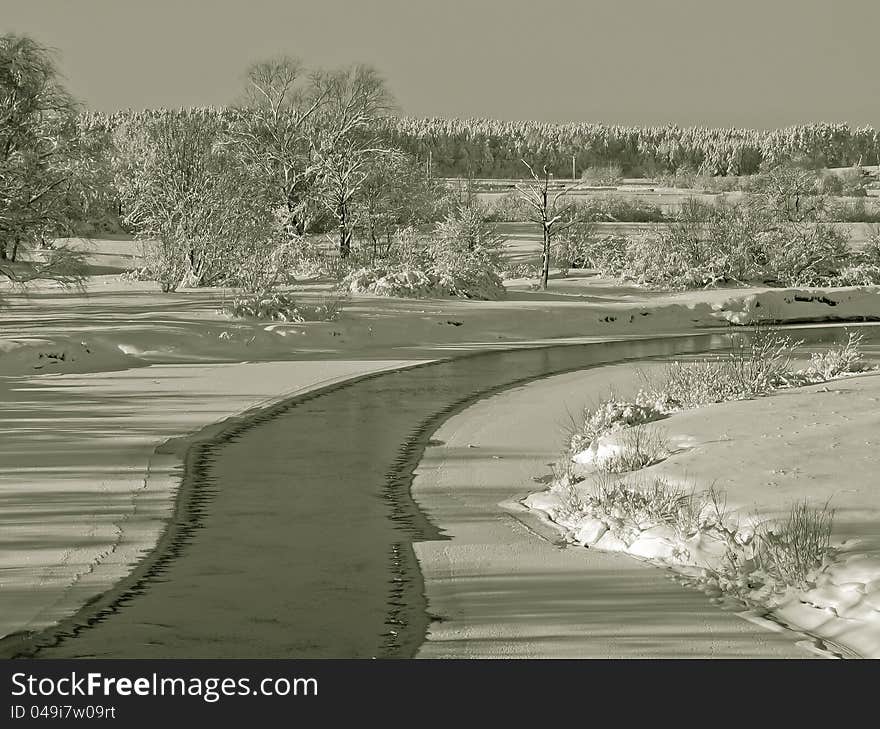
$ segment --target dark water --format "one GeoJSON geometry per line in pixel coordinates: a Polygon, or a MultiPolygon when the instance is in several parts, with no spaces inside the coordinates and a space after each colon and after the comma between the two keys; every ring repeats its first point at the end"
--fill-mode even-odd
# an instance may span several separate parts
{"type": "MultiPolygon", "coordinates": [[[[411,548],[413,540],[442,538],[416,508],[409,495],[411,477],[430,435],[446,418],[480,397],[515,384],[557,373],[624,361],[700,352],[730,345],[725,334],[698,334],[673,338],[492,352],[370,377],[296,398],[190,452],[176,516],[154,553],[122,584],[55,629],[22,640],[14,637],[0,643],[0,655],[37,655],[41,657],[296,657],[404,657],[413,655],[424,637],[427,623],[421,580],[411,548]]],[[[812,343],[846,339],[840,328],[799,329],[796,336],[812,343]]],[[[876,346],[880,328],[864,327],[876,346]]]]}

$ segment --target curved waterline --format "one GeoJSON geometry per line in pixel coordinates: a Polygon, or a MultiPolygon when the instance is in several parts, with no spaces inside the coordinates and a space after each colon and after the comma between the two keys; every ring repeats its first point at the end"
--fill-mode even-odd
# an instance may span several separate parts
{"type": "MultiPolygon", "coordinates": [[[[708,333],[669,337],[488,352],[365,376],[298,396],[222,428],[188,450],[174,517],[154,550],[122,582],[57,627],[30,636],[12,636],[0,643],[4,655],[143,657],[403,657],[413,655],[424,638],[428,622],[419,572],[411,542],[441,537],[411,499],[408,487],[430,436],[445,420],[482,397],[549,375],[621,362],[719,349],[728,344],[728,334],[708,333]],[[311,447],[283,461],[302,472],[295,486],[288,488],[291,471],[244,485],[258,463],[268,468],[280,445],[291,442],[311,447]]],[[[803,332],[812,339],[820,339],[836,327],[803,332]]]]}

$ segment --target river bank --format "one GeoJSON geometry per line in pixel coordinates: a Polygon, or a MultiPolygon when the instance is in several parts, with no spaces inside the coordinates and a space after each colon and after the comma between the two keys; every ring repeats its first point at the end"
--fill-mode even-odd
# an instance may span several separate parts
{"type": "Polygon", "coordinates": [[[815,655],[810,639],[763,622],[759,624],[713,604],[703,594],[682,587],[661,570],[626,556],[567,546],[560,532],[518,504],[518,500],[540,487],[534,480],[548,473],[563,444],[567,410],[573,413],[596,393],[626,392],[635,370],[647,366],[626,364],[548,378],[483,400],[448,420],[433,436],[433,444],[420,463],[413,484],[414,500],[450,540],[421,542],[415,545],[426,586],[429,612],[434,618],[418,658],[712,658],[805,658],[815,655]]]}

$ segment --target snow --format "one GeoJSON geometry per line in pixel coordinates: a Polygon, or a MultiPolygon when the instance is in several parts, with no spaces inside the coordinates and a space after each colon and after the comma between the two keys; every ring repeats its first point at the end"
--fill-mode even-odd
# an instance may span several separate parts
{"type": "Polygon", "coordinates": [[[711,306],[717,317],[733,324],[748,324],[762,321],[775,322],[788,322],[817,320],[880,320],[880,299],[877,286],[865,287],[851,287],[831,289],[784,289],[763,291],[740,298],[733,298],[711,306]]]}
{"type": "Polygon", "coordinates": [[[601,437],[592,443],[590,447],[574,455],[572,459],[575,463],[586,466],[600,467],[606,462],[621,454],[625,449],[618,441],[620,433],[614,433],[601,437]]]}
{"type": "MultiPolygon", "coordinates": [[[[836,510],[832,538],[833,551],[806,589],[788,589],[784,594],[764,595],[774,619],[825,643],[835,653],[880,658],[880,608],[877,594],[880,583],[880,496],[876,489],[876,475],[880,462],[873,439],[878,423],[875,406],[880,400],[880,375],[867,374],[782,392],[761,399],[726,403],[677,413],[663,422],[671,440],[689,443],[663,462],[622,477],[635,483],[657,478],[686,490],[713,486],[726,494],[729,523],[737,525],[736,542],[749,545],[757,523],[784,518],[793,501],[804,499],[817,507],[827,503],[836,510]]],[[[667,526],[646,525],[634,535],[621,532],[613,514],[598,515],[589,509],[583,516],[566,508],[557,486],[548,492],[531,494],[522,501],[526,507],[540,511],[575,543],[601,550],[620,551],[695,576],[699,569],[718,569],[727,548],[708,531],[682,536],[667,526]],[[571,524],[598,519],[609,531],[594,525],[590,534],[571,535],[571,524]],[[596,539],[578,538],[597,535],[596,539]]],[[[592,487],[587,468],[587,480],[574,486],[574,491],[586,497],[592,487]]],[[[596,460],[581,453],[574,457],[579,464],[594,464],[596,460]]],[[[621,434],[619,430],[606,438],[611,442],[621,434]]],[[[711,594],[722,595],[709,581],[711,594]]]]}
{"type": "Polygon", "coordinates": [[[586,546],[596,543],[608,530],[607,525],[600,520],[592,517],[585,517],[577,521],[572,528],[573,538],[576,543],[586,546]]]}
{"type": "MultiPolygon", "coordinates": [[[[799,644],[805,637],[790,631],[772,632],[732,611],[718,609],[700,592],[683,588],[647,561],[612,552],[628,545],[607,530],[592,549],[560,548],[560,532],[535,512],[518,503],[534,486],[533,477],[546,474],[549,462],[558,456],[560,412],[581,387],[597,393],[620,388],[632,374],[632,366],[620,365],[546,378],[477,402],[446,421],[432,437],[437,444],[428,448],[418,467],[411,491],[419,506],[448,539],[414,544],[423,577],[430,616],[436,616],[417,658],[811,658],[799,644]]],[[[528,497],[529,503],[560,506],[559,495],[543,491],[528,497]]],[[[587,519],[571,519],[567,528],[596,528],[587,519]]]]}
{"type": "MultiPolygon", "coordinates": [[[[724,326],[755,306],[735,303],[745,296],[776,296],[779,292],[705,292],[669,294],[641,291],[576,273],[565,280],[553,280],[551,292],[531,292],[526,284],[509,289],[508,301],[492,302],[353,297],[340,321],[304,324],[232,321],[218,312],[231,292],[210,289],[161,294],[154,283],[122,281],[116,276],[91,276],[84,292],[66,291],[51,285],[36,287],[26,297],[5,287],[0,293],[3,305],[0,327],[0,397],[4,437],[0,442],[0,492],[6,505],[0,511],[1,572],[0,583],[0,635],[51,625],[118,580],[154,543],[171,512],[182,456],[195,434],[217,423],[298,392],[367,373],[493,347],[510,347],[557,340],[594,341],[623,336],[670,333],[706,326],[724,326]]],[[[297,296],[309,303],[329,294],[328,285],[313,283],[297,287],[297,296]]],[[[785,315],[800,318],[806,310],[827,316],[829,306],[800,302],[788,306],[785,315]]],[[[878,290],[859,290],[864,311],[880,311],[878,290]]]]}

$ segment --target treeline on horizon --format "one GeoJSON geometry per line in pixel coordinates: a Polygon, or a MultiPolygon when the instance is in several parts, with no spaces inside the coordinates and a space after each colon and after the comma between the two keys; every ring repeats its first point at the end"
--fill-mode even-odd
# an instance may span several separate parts
{"type": "MultiPolygon", "coordinates": [[[[615,166],[627,177],[652,177],[684,172],[708,176],[745,176],[786,163],[812,169],[880,164],[880,131],[870,126],[853,127],[844,123],[813,123],[772,130],[733,128],[687,127],[672,125],[643,127],[586,123],[553,123],[480,119],[419,118],[388,116],[374,120],[373,133],[383,141],[422,162],[436,177],[519,178],[524,177],[523,159],[547,168],[557,177],[571,178],[573,163],[577,175],[588,169],[615,166]]],[[[226,107],[202,107],[185,109],[124,110],[111,113],[84,111],[80,114],[84,130],[112,131],[124,124],[137,126],[139,121],[165,116],[214,116],[221,124],[236,112],[226,107]]]]}

